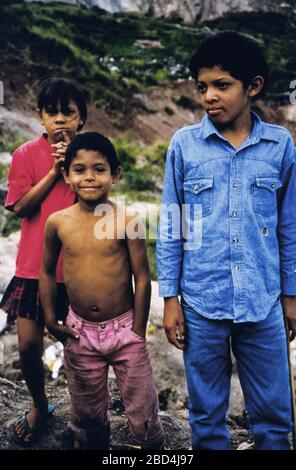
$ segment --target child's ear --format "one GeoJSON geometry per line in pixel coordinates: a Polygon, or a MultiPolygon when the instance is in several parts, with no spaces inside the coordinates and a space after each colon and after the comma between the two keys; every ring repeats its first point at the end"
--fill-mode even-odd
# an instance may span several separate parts
{"type": "Polygon", "coordinates": [[[120,165],[117,169],[116,174],[112,175],[112,184],[116,184],[119,180],[122,174],[122,168],[120,165]]]}
{"type": "Polygon", "coordinates": [[[248,94],[250,97],[254,97],[262,90],[264,83],[264,78],[261,76],[256,76],[252,79],[251,83],[248,88],[248,94]]]}
{"type": "Polygon", "coordinates": [[[69,184],[70,184],[69,177],[64,168],[62,167],[61,171],[62,170],[63,177],[66,183],[69,184]]]}

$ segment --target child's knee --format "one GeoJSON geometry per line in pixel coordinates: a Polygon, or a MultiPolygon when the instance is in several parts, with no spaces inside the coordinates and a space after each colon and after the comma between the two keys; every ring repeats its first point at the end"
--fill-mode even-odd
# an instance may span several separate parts
{"type": "Polygon", "coordinates": [[[40,346],[39,342],[34,341],[30,340],[31,341],[20,341],[19,346],[19,351],[20,359],[23,360],[30,360],[35,359],[41,357],[42,353],[42,349],[40,346]]]}

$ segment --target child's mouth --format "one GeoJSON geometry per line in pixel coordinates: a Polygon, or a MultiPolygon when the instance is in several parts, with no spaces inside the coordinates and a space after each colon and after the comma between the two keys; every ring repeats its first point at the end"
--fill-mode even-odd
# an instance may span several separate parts
{"type": "Polygon", "coordinates": [[[212,109],[208,109],[207,111],[208,115],[213,116],[217,116],[223,112],[223,109],[221,108],[214,108],[212,109]]]}

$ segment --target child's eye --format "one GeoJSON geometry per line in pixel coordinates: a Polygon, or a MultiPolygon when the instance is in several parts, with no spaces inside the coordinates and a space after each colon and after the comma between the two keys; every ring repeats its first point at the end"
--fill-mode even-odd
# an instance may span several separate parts
{"type": "Polygon", "coordinates": [[[227,83],[220,83],[216,86],[220,89],[224,89],[228,88],[229,84],[227,83]]]}
{"type": "Polygon", "coordinates": [[[58,113],[56,112],[58,111],[51,109],[47,109],[46,112],[48,115],[53,116],[58,113]]]}
{"type": "Polygon", "coordinates": [[[75,167],[74,170],[75,172],[80,173],[84,171],[84,168],[82,167],[75,167]]]}
{"type": "Polygon", "coordinates": [[[197,89],[199,93],[204,93],[206,90],[206,86],[202,84],[197,84],[197,89]]]}
{"type": "Polygon", "coordinates": [[[66,109],[68,110],[65,110],[63,114],[67,116],[70,116],[75,114],[75,110],[70,109],[66,109]]]}
{"type": "Polygon", "coordinates": [[[105,168],[103,167],[100,167],[96,168],[96,171],[99,172],[104,172],[105,170],[105,168]]]}

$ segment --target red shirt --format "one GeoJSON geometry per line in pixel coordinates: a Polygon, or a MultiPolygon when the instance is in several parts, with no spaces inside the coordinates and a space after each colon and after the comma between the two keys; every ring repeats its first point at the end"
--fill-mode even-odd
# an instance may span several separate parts
{"type": "MultiPolygon", "coordinates": [[[[53,187],[37,209],[29,216],[23,218],[21,228],[21,236],[18,248],[16,263],[16,276],[24,278],[39,279],[39,274],[42,256],[44,240],[44,227],[48,217],[54,212],[61,210],[73,204],[75,199],[75,194],[64,181],[63,178],[59,178],[53,187]]],[[[19,147],[14,153],[8,176],[8,192],[4,207],[12,206],[21,198],[52,169],[54,164],[53,149],[43,135],[39,139],[28,142],[19,147]]],[[[62,260],[60,255],[57,266],[56,277],[57,282],[63,282],[62,269],[62,260]]]]}

